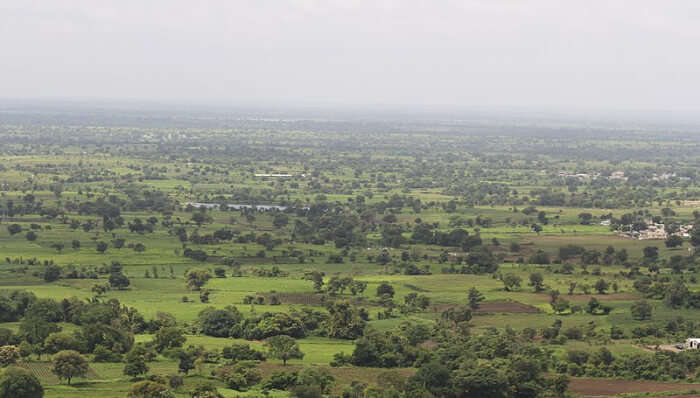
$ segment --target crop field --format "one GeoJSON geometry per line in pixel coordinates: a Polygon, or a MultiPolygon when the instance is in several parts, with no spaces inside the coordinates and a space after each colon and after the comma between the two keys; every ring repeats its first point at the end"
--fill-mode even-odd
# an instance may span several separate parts
{"type": "Polygon", "coordinates": [[[506,124],[488,134],[471,132],[469,122],[447,126],[310,121],[229,120],[230,127],[179,127],[176,119],[160,124],[98,126],[75,116],[71,123],[53,125],[50,118],[24,123],[0,118],[0,352],[8,352],[5,364],[27,370],[42,383],[46,397],[125,397],[141,384],[163,389],[177,397],[465,397],[666,396],[700,390],[700,351],[667,352],[654,347],[677,344],[700,334],[700,260],[696,249],[700,244],[700,142],[683,131],[589,129],[571,126],[567,141],[557,134],[561,126],[506,124]],[[56,366],[66,354],[85,365],[70,378],[56,366]],[[220,395],[200,395],[208,388],[220,395]]]}

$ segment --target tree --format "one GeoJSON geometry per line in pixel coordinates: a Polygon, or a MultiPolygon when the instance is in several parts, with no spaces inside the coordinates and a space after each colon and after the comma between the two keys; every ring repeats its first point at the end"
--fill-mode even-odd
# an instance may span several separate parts
{"type": "Polygon", "coordinates": [[[657,261],[659,256],[658,249],[657,247],[652,246],[648,246],[643,249],[644,260],[649,261],[649,262],[653,262],[657,261]]]}
{"type": "Polygon", "coordinates": [[[519,288],[522,281],[522,279],[518,276],[512,273],[509,273],[502,276],[501,279],[504,285],[504,289],[507,291],[512,291],[517,288],[519,288]]]}
{"type": "Polygon", "coordinates": [[[665,242],[665,246],[669,248],[673,248],[682,246],[683,242],[683,240],[680,236],[676,235],[670,235],[665,242]]]}
{"type": "Polygon", "coordinates": [[[616,261],[620,264],[625,263],[628,259],[628,254],[627,250],[623,248],[623,249],[618,250],[615,254],[616,261]]]}
{"type": "Polygon", "coordinates": [[[289,217],[285,214],[281,213],[277,214],[276,214],[273,220],[273,225],[278,228],[284,227],[284,226],[288,225],[289,221],[289,217]]]}
{"type": "Polygon", "coordinates": [[[191,290],[198,291],[206,284],[208,280],[212,278],[211,273],[207,270],[193,268],[195,269],[189,269],[185,274],[185,278],[187,287],[191,290]]]}
{"type": "Polygon", "coordinates": [[[394,288],[389,284],[385,282],[382,282],[377,288],[376,295],[379,297],[386,296],[394,298],[393,297],[395,293],[394,288]]]}
{"type": "Polygon", "coordinates": [[[642,300],[634,303],[631,307],[631,311],[632,315],[635,320],[647,320],[651,319],[652,313],[652,306],[646,300],[642,300]]]}
{"type": "Polygon", "coordinates": [[[198,316],[198,320],[203,334],[215,337],[227,337],[230,335],[232,327],[240,322],[243,318],[242,314],[234,307],[230,306],[225,309],[216,309],[212,307],[207,308],[201,311],[198,316]]]}
{"type": "Polygon", "coordinates": [[[183,332],[181,328],[175,327],[161,327],[156,333],[154,340],[154,344],[155,348],[159,353],[167,349],[182,347],[186,340],[183,332]]]}
{"type": "Polygon", "coordinates": [[[5,367],[15,364],[19,360],[20,356],[19,350],[17,346],[11,345],[5,345],[0,348],[0,366],[5,367]]]}
{"type": "Polygon", "coordinates": [[[18,224],[11,224],[7,226],[7,231],[8,231],[10,235],[14,235],[20,233],[22,230],[21,226],[18,224]]]}
{"type": "Polygon", "coordinates": [[[462,370],[454,371],[453,383],[457,391],[462,391],[462,397],[469,398],[504,398],[510,396],[509,391],[508,379],[496,369],[488,364],[483,366],[477,366],[462,370]]]}
{"type": "Polygon", "coordinates": [[[36,241],[36,240],[38,237],[38,235],[33,231],[28,231],[26,235],[26,239],[31,242],[36,241]]]}
{"type": "Polygon", "coordinates": [[[201,384],[195,387],[191,394],[191,398],[225,398],[222,394],[218,392],[216,386],[206,383],[208,384],[201,384]]]}
{"type": "Polygon", "coordinates": [[[560,297],[555,298],[550,304],[552,308],[555,312],[559,314],[562,313],[570,308],[570,302],[560,297]]]}
{"type": "Polygon", "coordinates": [[[109,281],[110,286],[119,290],[124,290],[130,285],[130,281],[128,277],[121,272],[114,272],[110,274],[109,281]]]}
{"type": "Polygon", "coordinates": [[[144,357],[139,350],[133,349],[126,355],[126,361],[123,371],[124,375],[131,376],[133,379],[141,375],[145,375],[149,369],[147,365],[144,357]]]}
{"type": "Polygon", "coordinates": [[[112,246],[117,249],[119,249],[123,248],[126,242],[126,240],[122,238],[118,238],[113,240],[112,241],[112,246]]]}
{"type": "Polygon", "coordinates": [[[56,281],[60,278],[61,274],[61,269],[59,266],[55,265],[48,265],[44,271],[44,275],[43,276],[45,281],[50,283],[56,281]]]}
{"type": "Polygon", "coordinates": [[[533,273],[531,273],[529,277],[530,282],[529,285],[533,287],[535,291],[536,292],[540,292],[545,289],[544,288],[544,279],[541,273],[537,272],[533,273]]]}
{"type": "Polygon", "coordinates": [[[480,304],[485,298],[482,293],[478,291],[475,287],[473,287],[469,289],[468,294],[468,303],[469,307],[473,310],[477,310],[480,306],[480,304]]]}
{"type": "Polygon", "coordinates": [[[269,357],[282,360],[283,362],[283,366],[286,366],[287,361],[290,359],[301,359],[305,356],[301,351],[297,342],[291,337],[284,335],[278,335],[266,339],[264,344],[268,351],[269,357]]]}
{"type": "Polygon", "coordinates": [[[27,342],[34,345],[39,345],[43,344],[46,338],[52,333],[59,331],[59,328],[56,323],[50,322],[39,317],[25,317],[20,324],[20,333],[27,342]]]}
{"type": "Polygon", "coordinates": [[[195,369],[194,360],[195,362],[195,354],[191,352],[181,350],[176,357],[179,359],[178,368],[178,372],[183,373],[187,375],[189,371],[195,369]]]}
{"type": "Polygon", "coordinates": [[[69,333],[62,333],[53,333],[47,337],[44,343],[44,351],[50,354],[54,354],[61,351],[68,350],[72,350],[79,351],[82,345],[80,341],[78,341],[74,335],[69,333]]]}
{"type": "Polygon", "coordinates": [[[606,292],[609,288],[609,283],[603,279],[599,279],[595,284],[594,287],[598,293],[603,294],[607,293],[606,292]]]}
{"type": "Polygon", "coordinates": [[[700,246],[700,226],[696,220],[696,223],[694,227],[690,232],[690,243],[695,247],[696,247],[700,246]]]}
{"type": "Polygon", "coordinates": [[[127,395],[127,398],[174,398],[174,395],[167,386],[159,382],[146,380],[132,385],[131,389],[127,395]]]}
{"type": "Polygon", "coordinates": [[[65,379],[70,386],[71,380],[75,377],[82,377],[86,375],[88,370],[88,363],[86,359],[76,351],[66,350],[58,353],[54,356],[53,361],[52,372],[58,376],[60,380],[65,379]]]}
{"type": "Polygon", "coordinates": [[[108,248],[108,244],[106,242],[102,241],[96,243],[96,249],[99,253],[103,254],[108,248]]]}
{"type": "Polygon", "coordinates": [[[590,224],[593,217],[591,213],[584,212],[579,214],[578,217],[581,225],[588,225],[590,224]]]}
{"type": "Polygon", "coordinates": [[[0,398],[42,398],[44,394],[43,388],[37,377],[29,371],[16,367],[11,367],[0,373],[0,398]]]}
{"type": "Polygon", "coordinates": [[[442,319],[451,321],[455,324],[459,324],[465,322],[469,322],[472,318],[472,310],[467,306],[457,306],[448,309],[442,312],[441,317],[442,319]]]}
{"type": "Polygon", "coordinates": [[[328,337],[334,338],[351,339],[355,339],[362,336],[366,323],[362,316],[361,311],[351,305],[347,301],[341,300],[337,300],[331,302],[326,305],[329,315],[325,324],[328,337]]]}

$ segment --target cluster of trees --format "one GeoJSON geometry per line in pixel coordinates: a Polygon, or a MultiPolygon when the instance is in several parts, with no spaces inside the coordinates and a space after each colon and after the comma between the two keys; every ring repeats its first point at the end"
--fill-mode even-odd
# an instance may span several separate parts
{"type": "Polygon", "coordinates": [[[300,311],[280,312],[266,312],[255,316],[243,317],[236,307],[230,306],[223,309],[208,308],[199,313],[198,324],[202,333],[210,336],[244,338],[250,340],[260,340],[280,335],[284,335],[296,338],[301,338],[311,335],[323,336],[342,339],[355,339],[363,335],[368,315],[366,311],[356,307],[343,300],[337,300],[326,303],[327,313],[306,308],[300,311]]]}

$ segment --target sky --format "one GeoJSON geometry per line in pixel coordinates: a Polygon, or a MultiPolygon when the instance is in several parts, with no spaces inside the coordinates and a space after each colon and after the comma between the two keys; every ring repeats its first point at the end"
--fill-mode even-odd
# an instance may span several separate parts
{"type": "Polygon", "coordinates": [[[8,98],[80,98],[177,101],[228,104],[388,105],[494,107],[511,106],[541,108],[700,111],[700,1],[650,0],[255,0],[1,0],[0,5],[0,96],[8,98]]]}

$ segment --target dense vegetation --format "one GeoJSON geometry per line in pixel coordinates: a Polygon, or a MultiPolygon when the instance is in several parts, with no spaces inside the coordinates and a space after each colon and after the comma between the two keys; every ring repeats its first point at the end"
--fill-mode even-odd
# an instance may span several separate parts
{"type": "Polygon", "coordinates": [[[239,396],[318,397],[564,397],[580,391],[569,391],[570,377],[696,382],[700,356],[696,350],[675,350],[673,345],[695,335],[700,319],[700,259],[695,248],[700,246],[700,139],[692,128],[586,126],[555,121],[337,121],[229,117],[225,114],[180,116],[119,111],[114,113],[6,112],[0,119],[0,337],[0,397],[16,397],[21,389],[30,397],[230,397],[239,396]]]}

